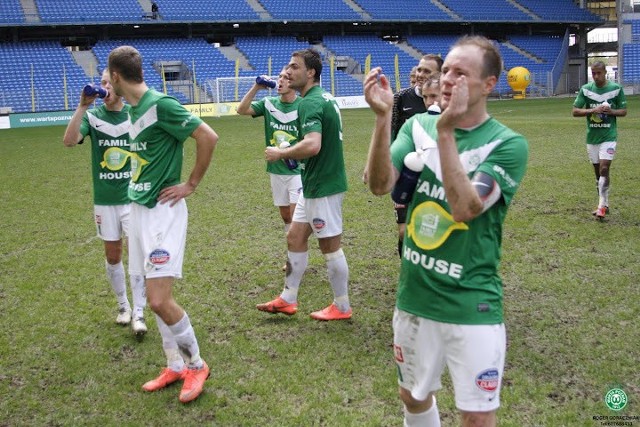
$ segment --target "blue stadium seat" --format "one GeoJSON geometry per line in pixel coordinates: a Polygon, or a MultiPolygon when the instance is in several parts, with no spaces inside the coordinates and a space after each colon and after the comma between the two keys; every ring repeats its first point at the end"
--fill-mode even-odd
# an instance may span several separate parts
{"type": "MultiPolygon", "coordinates": [[[[514,6],[506,0],[496,0],[489,2],[481,2],[465,0],[439,0],[444,5],[465,21],[481,21],[485,22],[492,21],[505,21],[510,22],[517,21],[521,22],[532,21],[532,17],[526,14],[514,6]]],[[[564,0],[557,0],[558,2],[564,0]]]]}
{"type": "Polygon", "coordinates": [[[3,0],[0,3],[0,23],[6,24],[19,23],[25,23],[25,17],[24,12],[21,5],[20,0],[3,0]]]}
{"type": "Polygon", "coordinates": [[[80,91],[87,80],[83,70],[76,64],[68,50],[57,43],[51,41],[41,42],[0,43],[0,90],[5,98],[0,100],[6,106],[12,107],[14,112],[40,111],[74,109],[79,98],[80,91]]]}

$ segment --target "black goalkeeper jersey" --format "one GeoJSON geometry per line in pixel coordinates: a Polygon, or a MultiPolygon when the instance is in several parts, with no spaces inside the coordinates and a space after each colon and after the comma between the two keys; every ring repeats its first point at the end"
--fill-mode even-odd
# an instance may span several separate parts
{"type": "Polygon", "coordinates": [[[426,112],[426,108],[424,104],[422,96],[418,94],[419,90],[414,87],[410,87],[397,92],[394,96],[394,104],[392,113],[391,132],[391,141],[395,140],[395,138],[403,124],[411,117],[416,114],[426,112]]]}

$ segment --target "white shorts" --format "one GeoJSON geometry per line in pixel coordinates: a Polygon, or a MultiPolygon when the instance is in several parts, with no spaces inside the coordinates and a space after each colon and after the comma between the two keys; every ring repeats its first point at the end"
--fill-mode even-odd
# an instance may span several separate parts
{"type": "Polygon", "coordinates": [[[301,193],[302,189],[301,177],[299,174],[295,175],[281,175],[269,173],[270,177],[271,187],[274,206],[288,206],[292,204],[296,204],[301,193]]]}
{"type": "Polygon", "coordinates": [[[295,208],[292,220],[294,222],[308,223],[311,227],[314,233],[317,238],[327,238],[337,236],[342,234],[342,203],[345,193],[339,193],[325,197],[310,199],[306,199],[303,193],[301,193],[295,208]]]}
{"type": "Polygon", "coordinates": [[[490,325],[461,325],[438,322],[413,315],[403,311],[395,309],[393,319],[395,361],[398,368],[398,382],[401,387],[410,391],[412,396],[418,400],[425,400],[429,393],[441,389],[441,376],[446,365],[448,367],[454,388],[456,406],[460,411],[475,412],[490,412],[500,407],[500,393],[506,350],[506,334],[504,324],[490,325]]]}
{"type": "Polygon", "coordinates": [[[128,236],[130,209],[130,204],[122,205],[94,205],[94,219],[97,231],[97,236],[104,241],[119,241],[124,236],[128,236]]]}
{"type": "Polygon", "coordinates": [[[587,144],[587,151],[589,159],[592,164],[598,164],[600,160],[613,160],[616,150],[617,142],[613,141],[609,142],[605,142],[598,144],[587,144]]]}
{"type": "Polygon", "coordinates": [[[184,198],[171,207],[169,202],[164,204],[159,203],[152,209],[132,202],[130,222],[129,251],[129,271],[131,275],[142,275],[147,278],[170,277],[181,278],[186,239],[188,212],[186,203],[184,198]]]}

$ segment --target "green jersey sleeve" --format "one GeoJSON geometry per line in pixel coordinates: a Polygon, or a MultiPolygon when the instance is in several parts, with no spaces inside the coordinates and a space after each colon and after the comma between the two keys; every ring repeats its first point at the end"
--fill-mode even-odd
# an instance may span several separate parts
{"type": "Polygon", "coordinates": [[[203,122],[200,118],[192,114],[181,105],[175,98],[169,97],[162,97],[157,101],[158,124],[161,128],[181,142],[186,140],[203,122]]]}

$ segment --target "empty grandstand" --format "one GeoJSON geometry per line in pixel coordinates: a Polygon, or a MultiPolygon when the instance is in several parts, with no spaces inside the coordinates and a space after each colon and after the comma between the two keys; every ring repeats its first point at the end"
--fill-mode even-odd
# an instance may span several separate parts
{"type": "MultiPolygon", "coordinates": [[[[240,0],[225,2],[193,0],[187,4],[178,0],[156,0],[160,12],[152,18],[149,0],[116,0],[107,8],[93,8],[87,13],[86,3],[79,0],[3,0],[0,5],[0,107],[16,112],[69,110],[74,109],[81,85],[95,80],[106,63],[108,52],[117,45],[131,44],[143,54],[145,77],[150,86],[174,96],[183,103],[239,101],[237,92],[228,99],[218,99],[213,88],[217,78],[253,77],[258,74],[277,74],[288,61],[292,50],[313,47],[320,51],[325,63],[321,84],[337,96],[357,96],[362,94],[361,80],[367,66],[382,66],[396,89],[406,85],[409,71],[425,53],[446,54],[452,42],[462,34],[483,34],[495,40],[503,55],[506,69],[521,65],[528,68],[532,76],[531,95],[551,95],[568,91],[582,83],[586,75],[586,46],[570,49],[571,33],[582,39],[587,31],[605,23],[602,18],[579,7],[572,0],[490,0],[481,3],[458,0],[329,0],[324,2],[277,0],[240,0]]],[[[629,39],[624,48],[625,57],[640,58],[640,25],[629,20],[629,39]]],[[[640,68],[629,60],[624,63],[625,79],[631,82],[640,81],[640,68]]],[[[497,86],[495,96],[511,96],[505,73],[497,86]]]]}

